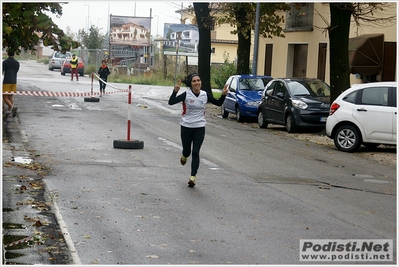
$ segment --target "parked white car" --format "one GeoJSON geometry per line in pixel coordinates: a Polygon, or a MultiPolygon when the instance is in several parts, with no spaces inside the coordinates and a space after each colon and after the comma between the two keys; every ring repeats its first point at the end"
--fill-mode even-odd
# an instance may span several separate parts
{"type": "Polygon", "coordinates": [[[331,104],[329,115],[326,122],[326,132],[327,136],[333,139],[336,147],[340,150],[346,152],[352,152],[358,149],[362,144],[367,147],[376,147],[381,144],[392,145],[396,145],[397,141],[397,92],[397,82],[373,82],[375,83],[356,84],[339,95],[335,101],[331,104]]]}

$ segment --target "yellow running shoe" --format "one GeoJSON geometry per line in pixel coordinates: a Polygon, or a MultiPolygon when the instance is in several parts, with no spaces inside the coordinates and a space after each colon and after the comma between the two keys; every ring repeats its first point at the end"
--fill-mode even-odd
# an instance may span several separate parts
{"type": "Polygon", "coordinates": [[[189,180],[188,185],[190,187],[194,187],[196,184],[196,176],[191,176],[189,180]]]}
{"type": "Polygon", "coordinates": [[[182,165],[185,165],[187,161],[187,158],[183,156],[181,156],[180,161],[182,165]]]}

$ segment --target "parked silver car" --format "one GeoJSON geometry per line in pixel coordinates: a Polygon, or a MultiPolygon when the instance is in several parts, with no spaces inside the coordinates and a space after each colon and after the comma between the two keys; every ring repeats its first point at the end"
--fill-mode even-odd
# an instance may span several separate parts
{"type": "Polygon", "coordinates": [[[67,52],[64,54],[58,51],[54,51],[50,58],[48,66],[48,68],[51,72],[52,71],[55,69],[61,69],[61,67],[66,57],[70,57],[73,55],[69,52],[67,52]]]}

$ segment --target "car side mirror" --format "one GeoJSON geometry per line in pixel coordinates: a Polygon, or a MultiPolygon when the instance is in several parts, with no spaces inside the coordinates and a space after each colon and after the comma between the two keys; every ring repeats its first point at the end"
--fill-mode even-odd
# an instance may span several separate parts
{"type": "Polygon", "coordinates": [[[278,92],[276,96],[281,99],[284,99],[284,93],[280,92],[278,92]]]}

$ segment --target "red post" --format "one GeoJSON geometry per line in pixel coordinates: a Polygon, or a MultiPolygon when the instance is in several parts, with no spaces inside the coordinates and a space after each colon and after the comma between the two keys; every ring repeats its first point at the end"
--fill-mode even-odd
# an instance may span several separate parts
{"type": "Polygon", "coordinates": [[[131,85],[129,85],[128,98],[128,122],[127,137],[127,141],[130,141],[130,137],[131,123],[130,119],[131,103],[131,85]]]}

